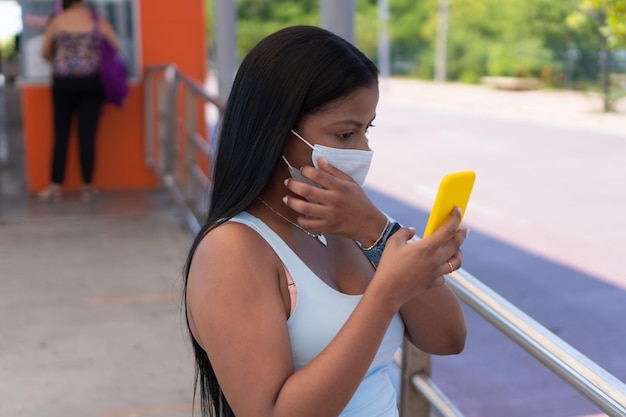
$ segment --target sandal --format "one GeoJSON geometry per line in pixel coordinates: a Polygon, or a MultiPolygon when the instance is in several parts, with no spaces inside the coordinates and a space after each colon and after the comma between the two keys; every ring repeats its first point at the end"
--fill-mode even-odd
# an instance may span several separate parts
{"type": "Polygon", "coordinates": [[[62,197],[61,185],[56,184],[51,184],[43,190],[37,193],[37,197],[40,201],[44,202],[55,201],[60,201],[62,197]]]}
{"type": "Polygon", "coordinates": [[[91,186],[89,185],[85,185],[82,187],[81,194],[81,199],[85,202],[93,201],[99,192],[91,186]]]}

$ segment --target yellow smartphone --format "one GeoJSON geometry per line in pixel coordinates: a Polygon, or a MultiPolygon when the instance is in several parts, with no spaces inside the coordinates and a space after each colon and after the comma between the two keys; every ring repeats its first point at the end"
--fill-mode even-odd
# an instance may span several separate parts
{"type": "Polygon", "coordinates": [[[463,217],[470,197],[475,180],[476,175],[474,171],[468,170],[448,174],[444,176],[440,184],[423,236],[425,237],[431,234],[446,222],[455,207],[461,207],[461,217],[463,217]]]}

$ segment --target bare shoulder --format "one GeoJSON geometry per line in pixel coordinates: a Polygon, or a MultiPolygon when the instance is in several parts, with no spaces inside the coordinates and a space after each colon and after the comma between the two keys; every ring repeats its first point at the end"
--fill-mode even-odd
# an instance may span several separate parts
{"type": "Polygon", "coordinates": [[[56,14],[52,16],[51,16],[46,23],[45,30],[46,33],[50,33],[51,34],[55,33],[58,29],[59,23],[61,19],[62,21],[62,14],[56,14]]]}
{"type": "Polygon", "coordinates": [[[114,31],[113,27],[111,23],[105,15],[101,14],[99,14],[99,18],[98,19],[101,30],[105,32],[110,32],[114,33],[114,31]]]}
{"type": "Polygon", "coordinates": [[[121,51],[121,45],[115,30],[109,20],[103,15],[99,15],[99,25],[100,31],[105,39],[106,39],[111,43],[119,50],[121,51]]]}
{"type": "Polygon", "coordinates": [[[104,14],[98,14],[98,20],[100,25],[102,25],[111,26],[110,22],[104,14]]]}
{"type": "Polygon", "coordinates": [[[210,259],[213,262],[219,262],[221,258],[240,257],[244,259],[261,260],[267,255],[267,252],[273,252],[265,240],[254,230],[246,225],[235,222],[227,222],[210,231],[201,241],[197,248],[194,256],[194,260],[197,258],[201,263],[204,258],[210,259]]]}
{"type": "Polygon", "coordinates": [[[213,292],[217,289],[226,293],[242,288],[251,288],[257,291],[265,291],[267,286],[272,286],[274,290],[278,288],[274,285],[281,264],[277,256],[266,241],[255,231],[245,225],[233,222],[229,222],[221,225],[210,231],[199,244],[192,258],[187,285],[187,294],[189,307],[193,307],[196,296],[205,299],[207,292],[213,292]]]}

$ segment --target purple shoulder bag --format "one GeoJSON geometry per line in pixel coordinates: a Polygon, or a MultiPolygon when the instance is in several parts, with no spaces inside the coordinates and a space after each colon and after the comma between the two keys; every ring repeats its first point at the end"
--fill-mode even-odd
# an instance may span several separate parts
{"type": "Polygon", "coordinates": [[[99,73],[105,101],[120,107],[122,106],[129,93],[129,89],[127,81],[128,77],[128,69],[122,56],[112,44],[107,39],[102,36],[99,26],[99,18],[97,12],[93,9],[92,14],[95,24],[95,30],[99,40],[101,59],[99,73]]]}

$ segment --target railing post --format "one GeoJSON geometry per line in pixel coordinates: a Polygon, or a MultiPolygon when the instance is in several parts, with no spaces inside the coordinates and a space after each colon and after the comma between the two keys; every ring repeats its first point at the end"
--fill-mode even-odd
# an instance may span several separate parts
{"type": "Polygon", "coordinates": [[[144,76],[144,138],[145,160],[146,166],[152,170],[156,174],[154,143],[154,121],[153,117],[154,107],[154,90],[154,73],[150,71],[147,71],[144,76]]]}
{"type": "Polygon", "coordinates": [[[400,417],[428,417],[430,414],[430,407],[428,401],[412,386],[412,376],[418,373],[423,373],[430,376],[431,372],[431,356],[419,350],[409,341],[405,337],[402,347],[402,365],[401,388],[399,409],[400,417]]]}
{"type": "Polygon", "coordinates": [[[196,96],[189,91],[186,98],[186,103],[185,110],[186,114],[185,133],[186,158],[185,185],[185,197],[190,207],[194,207],[198,199],[197,196],[193,169],[197,164],[197,156],[198,150],[195,144],[194,139],[197,128],[197,113],[196,96]]]}
{"type": "MultiPolygon", "coordinates": [[[[166,137],[168,133],[167,116],[168,107],[167,100],[167,88],[166,81],[160,76],[156,78],[156,103],[157,111],[156,115],[157,119],[157,130],[155,151],[156,157],[156,172],[159,177],[162,178],[164,171],[166,155],[166,151],[165,147],[167,141],[166,137]]],[[[152,139],[154,142],[155,138],[152,139]]]]}
{"type": "Polygon", "coordinates": [[[164,107],[167,109],[166,114],[166,132],[164,136],[164,140],[162,152],[165,153],[163,170],[164,176],[172,175],[175,167],[175,161],[177,157],[176,141],[177,121],[178,114],[177,103],[177,72],[176,67],[172,65],[167,67],[164,76],[166,83],[166,88],[167,94],[165,99],[166,103],[164,107]]]}

